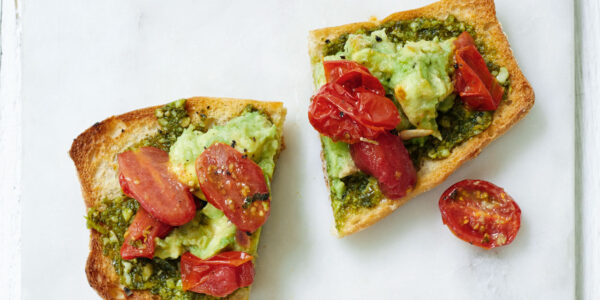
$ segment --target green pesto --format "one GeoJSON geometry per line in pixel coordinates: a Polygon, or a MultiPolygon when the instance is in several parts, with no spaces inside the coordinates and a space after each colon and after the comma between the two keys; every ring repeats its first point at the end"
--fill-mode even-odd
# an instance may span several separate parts
{"type": "Polygon", "coordinates": [[[376,206],[384,197],[375,178],[364,173],[360,172],[345,177],[340,180],[344,183],[346,187],[340,198],[335,193],[331,193],[331,199],[335,222],[335,225],[338,230],[344,226],[347,216],[355,213],[362,208],[371,208],[376,206]]]}
{"type": "Polygon", "coordinates": [[[158,134],[157,134],[146,139],[141,142],[140,146],[153,146],[168,152],[171,146],[183,132],[185,128],[189,127],[191,120],[186,109],[186,99],[180,99],[165,105],[159,108],[155,111],[159,127],[158,134]]]}
{"type": "MultiPolygon", "coordinates": [[[[462,32],[467,31],[475,39],[477,48],[486,62],[488,68],[495,77],[500,67],[493,62],[491,55],[495,54],[495,50],[485,46],[482,41],[477,39],[477,35],[473,26],[461,21],[457,20],[455,16],[451,15],[444,20],[428,18],[420,18],[405,20],[392,21],[370,29],[360,29],[353,34],[369,34],[374,31],[385,29],[387,35],[390,40],[395,43],[404,43],[408,41],[431,40],[438,38],[442,40],[454,37],[458,37],[462,32]]],[[[343,34],[332,40],[326,40],[323,49],[323,56],[329,56],[344,51],[344,46],[348,38],[349,34],[343,34]]],[[[502,86],[509,86],[508,82],[502,86]]]]}
{"type": "Polygon", "coordinates": [[[416,138],[405,141],[405,145],[416,168],[420,167],[425,159],[442,159],[448,157],[453,149],[468,139],[479,134],[489,127],[492,121],[493,116],[493,112],[487,111],[472,111],[466,108],[460,102],[456,101],[452,107],[445,112],[438,111],[438,117],[436,118],[443,140],[439,140],[431,136],[420,138],[416,138]]]}
{"type": "MultiPolygon", "coordinates": [[[[431,40],[438,37],[441,41],[452,37],[456,37],[464,31],[468,31],[471,35],[475,36],[475,32],[472,26],[457,20],[453,15],[444,20],[421,18],[406,20],[393,21],[374,28],[366,29],[361,29],[354,34],[362,33],[367,34],[384,28],[388,37],[393,43],[404,43],[408,41],[431,40]]],[[[348,34],[344,34],[333,40],[326,40],[323,51],[323,56],[333,55],[344,50],[344,46],[348,38],[348,34]]]]}

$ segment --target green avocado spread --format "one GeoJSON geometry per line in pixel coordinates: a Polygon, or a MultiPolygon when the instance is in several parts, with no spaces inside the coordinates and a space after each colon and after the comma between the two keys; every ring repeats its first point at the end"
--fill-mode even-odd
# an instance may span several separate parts
{"type": "MultiPolygon", "coordinates": [[[[199,189],[194,193],[199,196],[196,216],[191,222],[173,229],[164,239],[157,238],[154,259],[140,258],[129,260],[121,260],[120,251],[124,235],[139,207],[138,201],[125,196],[114,199],[105,199],[98,205],[87,210],[87,227],[100,233],[104,256],[111,258],[113,267],[120,278],[120,282],[129,290],[147,290],[166,299],[218,299],[211,296],[183,291],[179,263],[180,256],[188,251],[204,260],[224,251],[243,251],[255,256],[260,234],[260,228],[249,236],[249,245],[245,247],[239,244],[235,238],[237,229],[220,210],[202,200],[203,196],[199,189]]],[[[272,177],[275,165],[274,161],[280,140],[275,126],[266,115],[250,107],[224,124],[206,128],[200,124],[192,124],[185,108],[185,100],[179,100],[157,109],[156,114],[159,126],[158,133],[138,143],[135,147],[154,146],[169,152],[170,168],[182,182],[189,183],[191,187],[198,187],[194,166],[195,158],[200,155],[205,148],[216,142],[223,142],[229,144],[256,162],[262,169],[268,183],[272,177]]]]}
{"type": "MultiPolygon", "coordinates": [[[[487,129],[492,121],[493,112],[483,111],[472,111],[466,108],[455,93],[452,78],[454,71],[453,57],[456,37],[466,30],[475,38],[477,48],[484,58],[489,70],[506,89],[511,88],[506,68],[495,65],[490,58],[494,50],[488,48],[478,40],[472,26],[450,16],[445,20],[421,18],[391,22],[376,28],[359,30],[350,34],[344,34],[333,40],[324,40],[323,60],[348,60],[355,61],[368,68],[371,73],[380,80],[386,91],[386,96],[396,104],[402,120],[396,129],[399,131],[409,129],[422,129],[431,130],[432,135],[406,140],[405,145],[416,168],[420,169],[425,160],[436,160],[448,157],[456,146],[487,129]]],[[[361,209],[376,206],[383,197],[375,179],[359,171],[356,167],[349,153],[348,145],[342,142],[333,142],[329,137],[321,137],[336,226],[339,229],[344,226],[347,216],[361,209]]],[[[316,87],[326,84],[322,61],[313,61],[313,76],[316,87]]]]}

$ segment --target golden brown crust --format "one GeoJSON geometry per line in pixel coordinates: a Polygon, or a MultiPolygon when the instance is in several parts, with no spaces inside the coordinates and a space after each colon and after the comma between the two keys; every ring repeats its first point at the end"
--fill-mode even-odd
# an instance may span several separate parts
{"type": "MultiPolygon", "coordinates": [[[[156,134],[158,126],[155,114],[156,107],[150,107],[111,117],[101,122],[95,124],[81,134],[74,140],[69,153],[75,164],[78,174],[86,207],[89,209],[106,197],[110,198],[119,196],[121,192],[117,177],[117,168],[116,155],[149,136],[156,134]]],[[[281,138],[281,146],[276,157],[283,148],[283,124],[286,114],[286,110],[281,102],[267,102],[222,98],[197,97],[186,100],[186,108],[193,122],[197,121],[202,113],[206,116],[205,123],[216,124],[222,124],[241,113],[248,104],[264,111],[272,120],[278,129],[278,134],[281,138]]],[[[91,229],[90,242],[90,252],[86,266],[86,272],[90,285],[105,299],[161,299],[147,291],[133,291],[132,296],[126,297],[118,276],[113,269],[111,259],[103,255],[100,234],[91,229]]],[[[249,299],[249,288],[242,288],[231,295],[226,299],[235,300],[249,299]]]]}
{"type": "Polygon", "coordinates": [[[395,200],[384,199],[378,206],[372,209],[364,209],[358,213],[348,218],[343,228],[338,231],[338,236],[342,237],[359,231],[373,224],[389,214],[410,199],[438,185],[465,162],[477,156],[484,147],[505,132],[526,115],[534,103],[534,93],[531,86],[519,68],[506,37],[497,19],[493,0],[443,0],[427,6],[413,10],[395,13],[382,20],[352,24],[315,30],[309,33],[309,54],[313,64],[322,60],[322,49],[326,39],[332,40],[345,33],[351,33],[361,28],[373,28],[385,23],[392,21],[412,19],[419,17],[434,18],[443,20],[450,15],[455,16],[458,20],[472,24],[476,32],[478,41],[482,41],[491,52],[487,55],[498,65],[504,66],[510,74],[511,86],[507,99],[503,101],[495,112],[493,122],[487,130],[455,148],[447,159],[432,161],[426,161],[418,173],[418,182],[414,189],[403,198],[395,200]]]}

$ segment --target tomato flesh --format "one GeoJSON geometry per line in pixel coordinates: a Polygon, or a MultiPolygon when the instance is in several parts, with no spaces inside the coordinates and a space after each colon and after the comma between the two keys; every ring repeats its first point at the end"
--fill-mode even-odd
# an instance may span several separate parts
{"type": "Polygon", "coordinates": [[[463,32],[454,43],[456,47],[455,58],[458,68],[455,73],[455,88],[465,105],[471,109],[476,110],[496,110],[503,96],[504,90],[489,71],[483,58],[475,46],[473,39],[467,32],[463,32]]]}
{"type": "Polygon", "coordinates": [[[194,218],[196,210],[195,202],[192,195],[187,187],[178,181],[174,175],[168,171],[168,163],[169,157],[167,152],[153,147],[143,147],[136,150],[128,151],[122,153],[118,155],[119,170],[119,179],[123,192],[127,195],[137,200],[144,209],[151,215],[158,220],[166,224],[173,226],[178,226],[186,224],[194,218]]]}
{"type": "Polygon", "coordinates": [[[407,151],[400,137],[386,131],[375,140],[376,144],[368,142],[361,142],[350,145],[350,152],[354,162],[359,169],[368,174],[377,178],[380,187],[384,195],[391,199],[396,199],[404,197],[409,189],[415,186],[417,179],[417,174],[407,151]]]}
{"type": "Polygon", "coordinates": [[[142,208],[140,207],[135,216],[133,221],[128,228],[124,236],[124,242],[121,248],[120,253],[122,258],[127,260],[139,257],[144,257],[152,259],[154,255],[156,237],[163,238],[171,231],[173,227],[159,221],[154,218],[142,208]]]}
{"type": "Polygon", "coordinates": [[[232,293],[239,288],[248,286],[252,284],[254,277],[254,267],[252,261],[252,256],[244,252],[233,251],[218,254],[210,258],[203,260],[188,252],[182,255],[180,264],[182,277],[182,287],[184,291],[191,291],[211,295],[217,297],[224,297],[232,293]]]}
{"type": "Polygon", "coordinates": [[[313,97],[309,109],[308,117],[312,126],[322,134],[330,137],[335,141],[341,141],[352,144],[365,139],[375,139],[383,132],[394,129],[400,121],[400,116],[396,107],[391,100],[385,97],[385,90],[377,78],[370,74],[366,68],[355,62],[347,61],[324,61],[324,69],[328,82],[313,97]]]}
{"type": "Polygon", "coordinates": [[[501,188],[489,182],[481,180],[463,180],[453,185],[443,193],[439,201],[439,206],[444,224],[459,238],[474,245],[487,249],[510,244],[517,234],[520,227],[521,210],[515,201],[501,188]]]}
{"type": "Polygon", "coordinates": [[[205,150],[196,160],[196,169],[201,189],[209,203],[223,211],[230,221],[243,231],[253,232],[265,223],[270,213],[270,195],[262,169],[254,162],[230,146],[222,143],[215,143],[205,150]]]}

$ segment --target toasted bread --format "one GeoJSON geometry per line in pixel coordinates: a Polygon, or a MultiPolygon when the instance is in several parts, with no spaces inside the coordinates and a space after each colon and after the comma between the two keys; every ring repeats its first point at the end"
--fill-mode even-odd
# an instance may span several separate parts
{"type": "Polygon", "coordinates": [[[358,232],[375,223],[395,210],[410,199],[422,193],[431,189],[441,183],[460,166],[467,161],[476,157],[486,145],[501,135],[526,115],[534,103],[534,93],[531,86],[519,68],[506,37],[499,22],[496,17],[495,6],[493,0],[443,0],[427,6],[412,10],[395,13],[384,19],[314,30],[309,33],[309,53],[312,63],[321,61],[324,56],[323,51],[326,40],[334,40],[341,35],[355,32],[360,29],[368,29],[377,27],[389,22],[419,18],[430,18],[444,20],[451,14],[459,21],[465,22],[473,26],[476,33],[477,42],[482,42],[489,50],[488,57],[496,64],[504,67],[509,71],[511,83],[507,97],[494,113],[492,124],[482,133],[471,138],[453,149],[449,157],[439,160],[426,160],[418,172],[418,178],[417,185],[404,197],[400,199],[384,199],[375,207],[367,209],[362,209],[348,218],[342,228],[338,228],[337,234],[341,237],[358,232]]]}
{"type": "MultiPolygon", "coordinates": [[[[117,168],[117,155],[145,138],[156,134],[159,127],[154,113],[158,106],[141,109],[109,118],[92,126],[81,134],[74,140],[69,153],[75,164],[79,177],[85,204],[88,209],[95,206],[104,198],[112,198],[120,196],[122,192],[118,181],[117,168]]],[[[281,102],[263,102],[248,100],[241,100],[222,98],[195,97],[186,100],[186,109],[193,123],[197,123],[201,114],[205,114],[204,124],[222,124],[241,113],[247,105],[251,105],[265,112],[277,128],[281,146],[276,155],[275,160],[284,146],[282,132],[286,111],[281,102]]],[[[133,294],[127,297],[112,264],[112,259],[103,255],[101,236],[96,230],[91,230],[90,253],[87,261],[86,272],[90,284],[104,299],[161,299],[148,291],[132,290],[133,294]]],[[[228,296],[227,299],[249,299],[249,287],[239,289],[234,293],[228,296]]]]}

